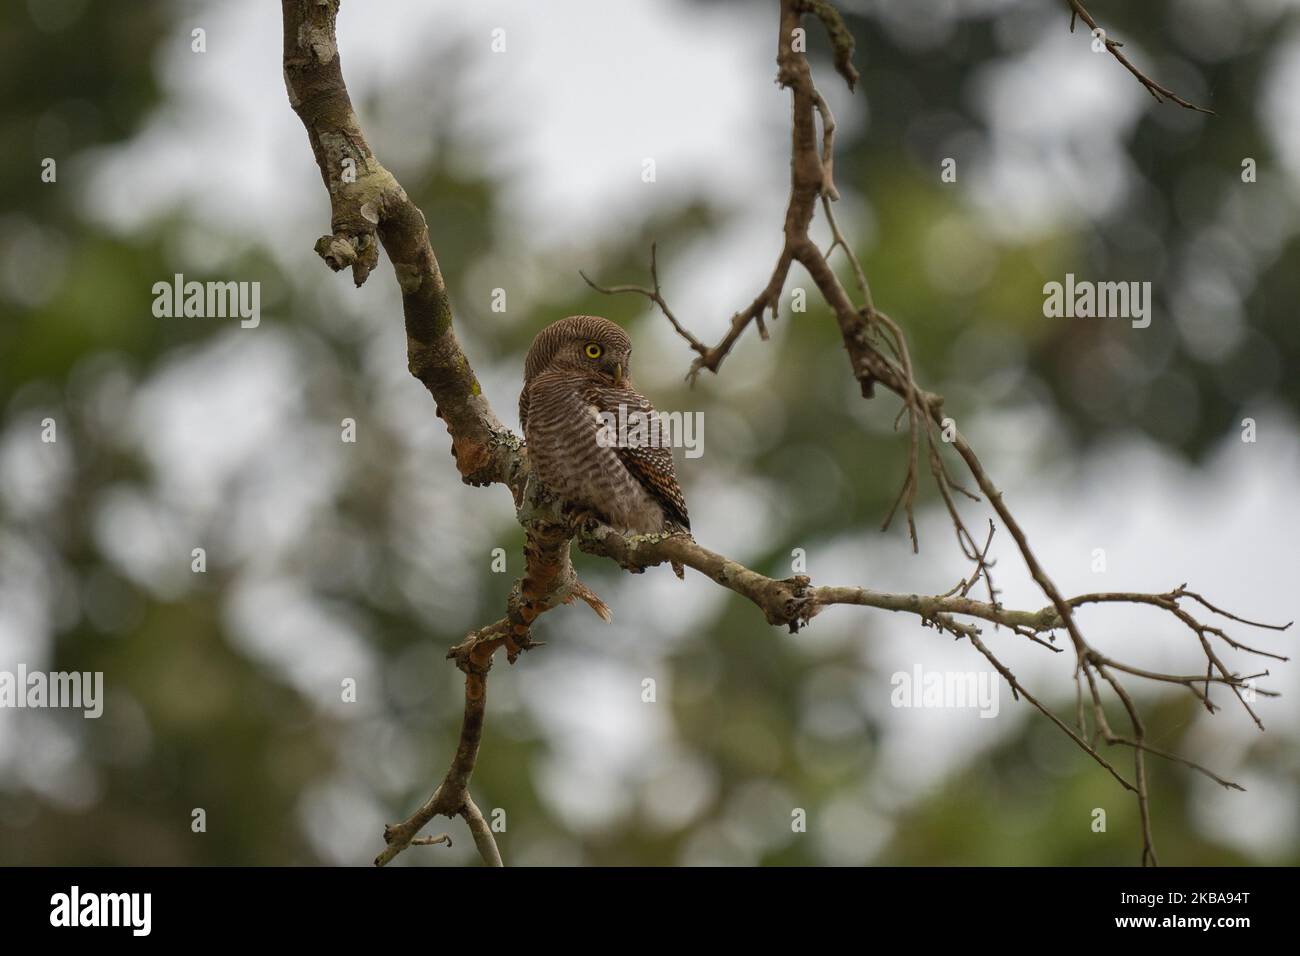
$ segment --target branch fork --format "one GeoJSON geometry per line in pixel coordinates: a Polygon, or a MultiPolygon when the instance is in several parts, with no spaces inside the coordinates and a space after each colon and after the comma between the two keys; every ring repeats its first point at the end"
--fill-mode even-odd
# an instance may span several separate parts
{"type": "MultiPolygon", "coordinates": [[[[829,0],[781,0],[777,80],[792,100],[791,183],[782,250],[768,282],[714,347],[703,344],[673,315],[661,291],[655,247],[651,247],[651,286],[602,287],[582,276],[598,292],[642,294],[659,308],[696,355],[687,378],[718,369],[750,322],[766,337],[764,314],[774,317],[792,263],[805,267],[834,315],[854,376],[869,399],[876,381],[900,398],[910,434],[906,478],[884,526],[901,507],[916,549],[914,510],[923,442],[932,479],[952,519],[959,547],[974,568],[943,595],[894,594],[861,587],[814,586],[807,575],[775,580],[700,545],[689,534],[623,535],[595,520],[575,519],[534,480],[522,440],[501,424],[485,397],[455,334],[446,287],[431,246],[424,216],[369,149],[343,83],[335,33],[338,0],[283,0],[285,79],[291,105],[302,120],[329,195],[332,233],[317,240],[316,252],[334,272],[349,268],[358,287],[374,271],[381,245],[392,264],[402,296],[410,372],[427,387],[450,434],[453,458],[463,481],[474,486],[502,483],[510,489],[525,536],[525,573],[513,586],[504,617],[468,635],[446,655],[465,675],[465,707],[456,754],[440,786],[409,819],[386,827],[377,865],[385,865],[411,846],[451,844],[450,835],[418,836],[434,816],[463,817],[486,865],[503,863],[490,827],[469,793],[485,718],[487,678],[496,652],[504,647],[511,664],[525,651],[542,645],[530,633],[540,614],[578,598],[608,622],[610,609],[575,576],[569,552],[572,544],[635,572],[669,561],[690,567],[754,604],[769,623],[798,631],[826,606],[843,603],[915,615],[921,624],[966,640],[1004,677],[1016,698],[1029,702],[1137,798],[1142,822],[1142,863],[1156,863],[1144,759],[1149,754],[1180,762],[1231,788],[1241,788],[1198,765],[1148,744],[1139,710],[1116,674],[1182,685],[1212,711],[1211,686],[1226,685],[1262,729],[1242,690],[1261,674],[1243,676],[1229,668],[1214,645],[1220,641],[1231,650],[1286,661],[1281,655],[1251,647],[1193,616],[1187,601],[1239,625],[1281,631],[1291,626],[1260,624],[1223,611],[1183,585],[1163,594],[1101,593],[1065,598],[1039,563],[1009,507],[960,431],[944,436],[943,398],[918,386],[902,328],[875,305],[865,271],[834,219],[832,203],[839,195],[833,176],[834,117],[815,85],[806,56],[791,43],[805,13],[819,18],[830,38],[836,70],[852,90],[859,76],[852,65],[853,38],[829,0]],[[1174,616],[1192,632],[1207,662],[1204,674],[1176,675],[1145,671],[1102,655],[1085,640],[1072,611],[1091,603],[1148,604],[1174,616]],[[1034,697],[990,650],[976,621],[985,621],[1057,654],[1056,634],[1063,631],[1075,656],[1076,724],[1073,728],[1034,697]],[[1007,608],[998,600],[989,553],[994,527],[980,547],[956,505],[956,495],[989,503],[1049,603],[1034,613],[1007,608]],[[1131,782],[1095,749],[1098,740],[1132,749],[1135,769],[1131,782]],[[1128,737],[1112,731],[1103,707],[1103,683],[1121,704],[1133,730],[1128,737]],[[824,254],[807,234],[819,203],[834,237],[824,254]],[[856,304],[827,260],[839,248],[852,268],[856,304]],[[955,451],[979,492],[958,484],[945,457],[955,451]],[[343,180],[345,164],[356,171],[356,181],[343,180]],[[988,600],[970,596],[981,582],[988,600]]],[[[1108,50],[1156,95],[1199,110],[1143,76],[1108,40],[1108,50]]],[[[1068,0],[1073,15],[1096,27],[1081,2],[1068,0]]]]}

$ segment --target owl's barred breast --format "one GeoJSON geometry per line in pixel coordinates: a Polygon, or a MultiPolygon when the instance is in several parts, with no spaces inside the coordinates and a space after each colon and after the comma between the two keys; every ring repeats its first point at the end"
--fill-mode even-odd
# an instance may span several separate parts
{"type": "Polygon", "coordinates": [[[530,459],[544,485],[557,495],[577,505],[588,508],[621,532],[656,533],[665,530],[665,513],[659,503],[627,469],[614,448],[602,446],[598,440],[601,423],[580,393],[581,380],[560,370],[538,374],[526,388],[527,415],[524,426],[530,459]]]}

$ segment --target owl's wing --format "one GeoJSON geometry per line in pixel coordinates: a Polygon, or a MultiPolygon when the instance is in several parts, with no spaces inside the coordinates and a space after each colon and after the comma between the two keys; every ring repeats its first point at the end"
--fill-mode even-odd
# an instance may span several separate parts
{"type": "MultiPolygon", "coordinates": [[[[667,522],[689,532],[690,526],[686,504],[676,476],[671,448],[649,443],[624,446],[621,442],[614,449],[622,463],[639,483],[662,506],[667,522]]],[[[631,388],[594,383],[584,391],[584,401],[600,411],[618,416],[620,404],[626,407],[625,415],[631,420],[635,411],[651,420],[658,421],[658,415],[649,400],[631,388]]],[[[635,419],[629,421],[628,429],[631,434],[635,428],[635,419]]],[[[655,427],[654,432],[662,436],[663,430],[655,427]]]]}

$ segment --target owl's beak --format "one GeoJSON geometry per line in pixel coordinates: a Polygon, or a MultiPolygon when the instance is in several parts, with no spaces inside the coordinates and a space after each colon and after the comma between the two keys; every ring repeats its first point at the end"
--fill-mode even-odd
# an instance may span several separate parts
{"type": "Polygon", "coordinates": [[[621,386],[623,383],[624,376],[622,363],[614,363],[614,381],[615,385],[621,386]]]}

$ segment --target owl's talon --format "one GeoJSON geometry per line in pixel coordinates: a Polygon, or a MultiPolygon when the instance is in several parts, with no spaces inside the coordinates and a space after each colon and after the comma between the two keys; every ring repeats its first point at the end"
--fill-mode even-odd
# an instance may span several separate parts
{"type": "Polygon", "coordinates": [[[576,533],[579,532],[593,530],[593,526],[600,522],[600,518],[595,512],[583,507],[566,504],[563,509],[568,518],[570,528],[576,533]]]}

